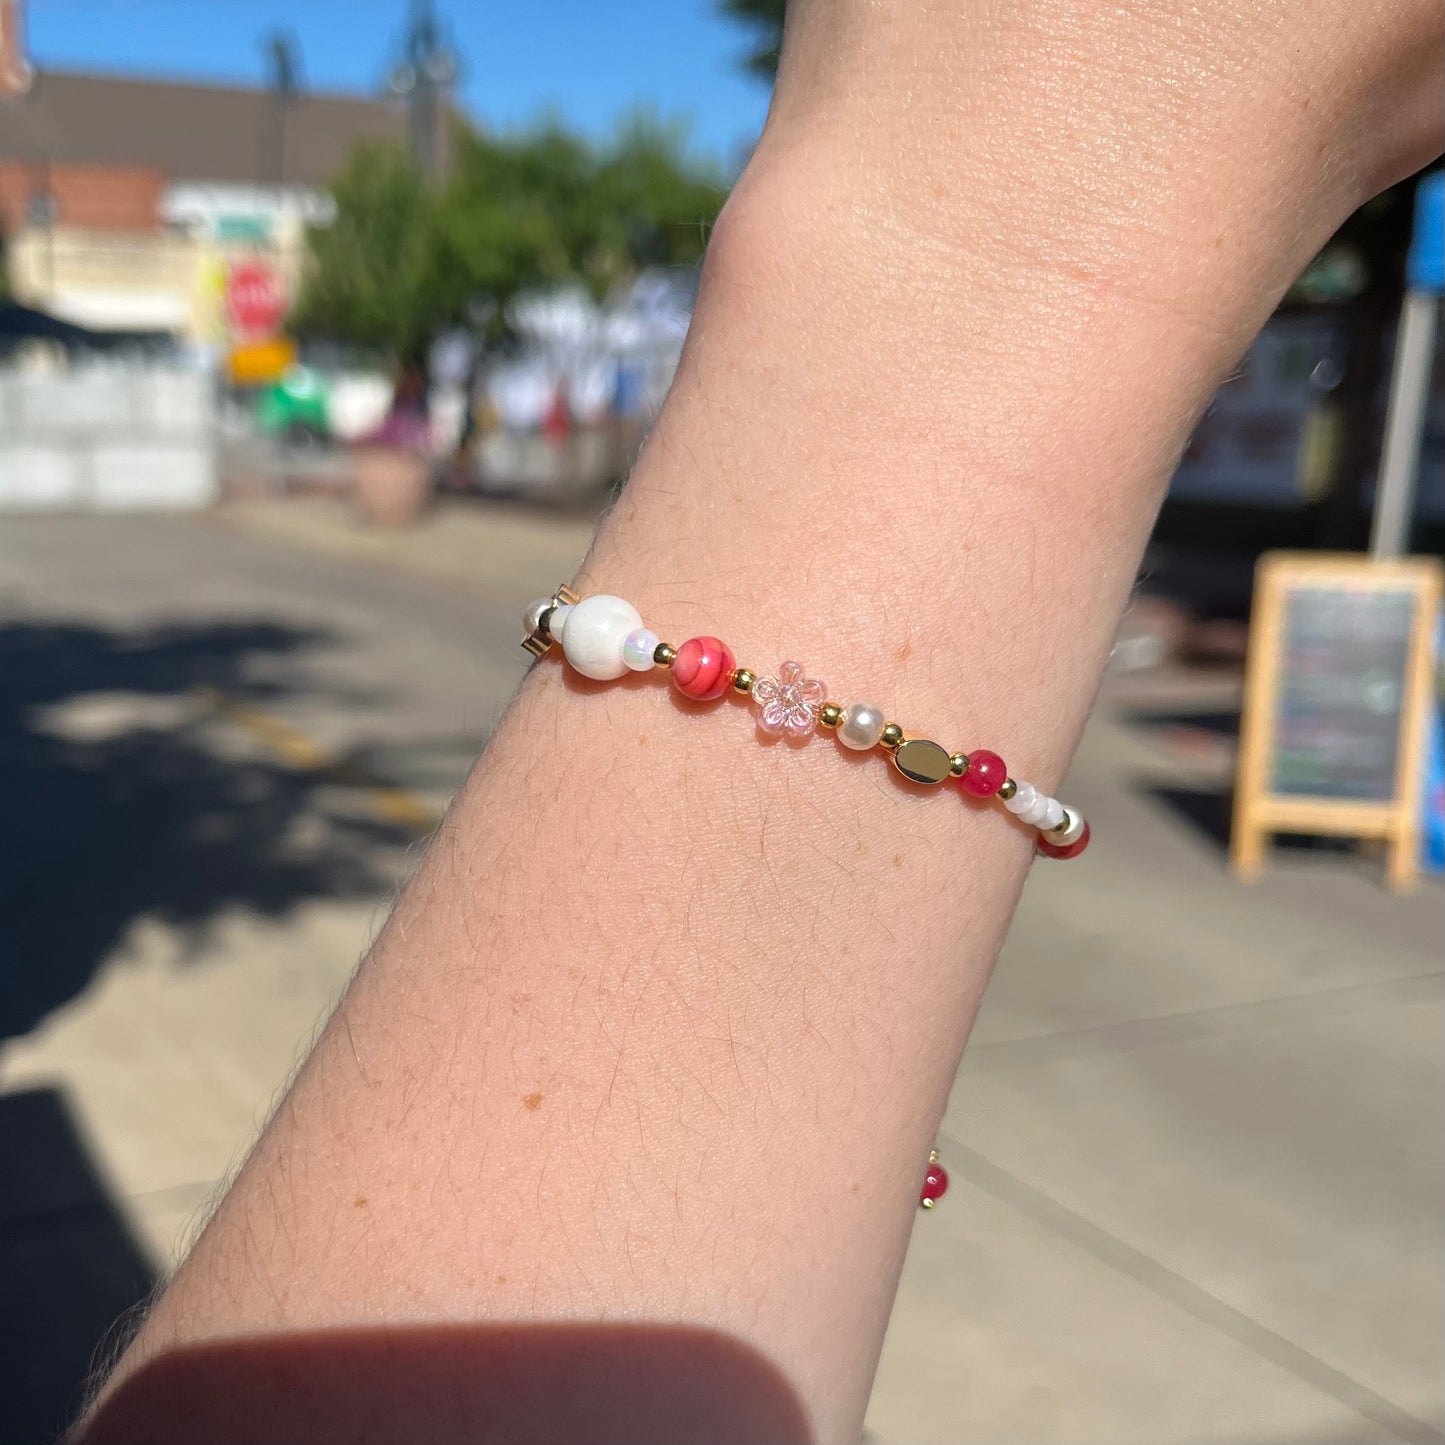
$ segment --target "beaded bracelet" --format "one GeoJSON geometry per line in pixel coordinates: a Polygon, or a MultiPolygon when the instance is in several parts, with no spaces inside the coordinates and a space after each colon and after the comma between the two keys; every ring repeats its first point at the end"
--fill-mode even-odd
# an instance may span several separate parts
{"type": "Polygon", "coordinates": [[[783,662],[776,676],[760,676],[736,664],[732,651],[716,637],[695,637],[676,648],[660,640],[628,601],[605,593],[583,599],[563,585],[551,597],[535,600],[524,612],[524,648],[538,658],[559,642],[569,664],[582,675],[601,681],[658,668],[669,669],[675,686],[686,697],[700,701],[716,700],[730,690],[748,697],[762,709],[757,724],[763,733],[806,742],[819,727],[833,732],[842,745],[857,752],[877,747],[888,753],[897,772],[917,784],[936,785],[955,778],[963,792],[979,800],[997,796],[1007,810],[1037,831],[1036,849],[1049,858],[1069,859],[1085,851],[1091,830],[1082,815],[1028,783],[1009,777],[1001,757],[987,749],[951,753],[933,740],[910,736],[873,704],[858,701],[845,706],[826,700],[825,684],[805,676],[800,663],[783,662]]]}
{"type": "MultiPolygon", "coordinates": [[[[1082,814],[1026,782],[1009,777],[1002,758],[986,748],[951,753],[933,740],[910,736],[872,703],[839,704],[828,700],[823,682],[805,676],[800,663],[782,662],[777,674],[761,676],[737,664],[730,648],[715,636],[694,637],[676,648],[662,641],[630,603],[614,595],[598,594],[583,599],[565,585],[529,604],[524,614],[524,649],[539,659],[557,642],[570,665],[584,677],[604,681],[658,668],[668,669],[680,694],[697,701],[717,700],[730,690],[747,697],[761,709],[757,725],[764,734],[805,742],[820,728],[833,732],[842,745],[854,751],[882,748],[902,776],[918,784],[937,785],[954,778],[963,793],[980,800],[996,796],[1019,821],[1037,830],[1036,851],[1052,859],[1077,857],[1089,845],[1090,829],[1082,814]]],[[[932,1150],[920,1197],[920,1205],[930,1209],[947,1187],[947,1174],[932,1150]]]]}

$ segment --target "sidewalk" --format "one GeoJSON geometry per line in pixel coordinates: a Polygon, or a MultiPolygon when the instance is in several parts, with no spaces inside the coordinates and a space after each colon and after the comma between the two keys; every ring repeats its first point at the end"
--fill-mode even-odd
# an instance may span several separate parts
{"type": "Polygon", "coordinates": [[[441,497],[413,528],[392,530],[365,525],[345,500],[300,498],[236,498],[203,517],[204,522],[254,539],[381,567],[497,602],[515,612],[541,590],[572,575],[590,544],[595,527],[593,520],[573,514],[547,514],[523,503],[471,502],[441,497]]]}
{"type": "MultiPolygon", "coordinates": [[[[1095,845],[1079,864],[1036,866],[964,1061],[939,1142],[954,1185],[940,1207],[918,1221],[868,1420],[878,1442],[1037,1441],[1344,1442],[1440,1440],[1445,1434],[1445,1373],[1439,1312],[1445,1137],[1439,883],[1402,900],[1383,891],[1376,862],[1344,853],[1281,849],[1259,885],[1234,883],[1210,824],[1229,776],[1232,679],[1181,674],[1110,681],[1066,788],[1094,823],[1095,845]]],[[[269,909],[236,903],[196,928],[162,915],[135,918],[80,992],[0,1049],[0,1107],[63,1113],[93,1175],[0,1192],[0,1225],[23,1243],[0,1246],[0,1277],[85,1287],[111,1233],[122,1268],[167,1270],[218,1184],[240,1158],[391,900],[384,884],[269,909]],[[87,1190],[114,1203],[114,1220],[86,1210],[87,1190]]],[[[110,522],[83,559],[69,533],[53,542],[77,561],[65,576],[32,535],[0,576],[41,619],[82,614],[162,620],[194,610],[196,577],[242,616],[264,605],[328,631],[321,664],[295,663],[311,693],[272,703],[344,754],[392,712],[399,750],[453,693],[407,698],[436,669],[462,670],[481,719],[509,693],[522,662],[501,659],[502,607],[573,570],[591,529],[514,510],[450,505],[412,534],[374,534],[349,525],[331,502],[246,503],[156,534],[154,556],[188,555],[191,573],[149,583],[139,522],[120,563],[110,522]],[[314,678],[376,678],[392,657],[403,678],[395,705],[379,694],[326,711],[314,678]],[[425,670],[402,665],[422,628],[429,648],[425,670]]],[[[191,741],[236,768],[256,762],[266,740],[218,712],[188,714],[191,741]]],[[[323,779],[297,829],[303,840],[355,796],[323,779]]],[[[380,878],[406,868],[404,837],[369,860],[380,878]]],[[[92,712],[48,713],[50,728],[96,728],[92,712]]],[[[464,749],[444,754],[459,781],[464,749]]]]}

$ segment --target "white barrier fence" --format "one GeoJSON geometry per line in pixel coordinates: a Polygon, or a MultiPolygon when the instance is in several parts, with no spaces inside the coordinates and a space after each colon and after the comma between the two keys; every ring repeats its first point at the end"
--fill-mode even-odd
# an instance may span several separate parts
{"type": "Polygon", "coordinates": [[[114,370],[85,368],[63,373],[0,372],[0,510],[87,510],[194,509],[210,505],[218,495],[215,399],[210,379],[196,373],[158,369],[114,370]]]}

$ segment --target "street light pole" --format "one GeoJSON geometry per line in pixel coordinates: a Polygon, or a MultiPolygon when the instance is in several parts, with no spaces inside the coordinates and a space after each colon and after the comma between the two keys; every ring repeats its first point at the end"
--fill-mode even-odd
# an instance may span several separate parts
{"type": "Polygon", "coordinates": [[[410,145],[414,161],[423,174],[434,180],[444,175],[447,165],[445,114],[447,97],[457,78],[459,67],[456,55],[443,40],[431,0],[412,0],[402,60],[393,70],[388,81],[393,92],[408,99],[410,145]]]}
{"type": "Polygon", "coordinates": [[[1417,188],[1414,228],[1407,266],[1407,288],[1398,330],[1383,449],[1377,487],[1370,550],[1375,557],[1399,557],[1408,547],[1435,346],[1437,320],[1445,285],[1445,173],[1437,170],[1424,177],[1417,188]]]}

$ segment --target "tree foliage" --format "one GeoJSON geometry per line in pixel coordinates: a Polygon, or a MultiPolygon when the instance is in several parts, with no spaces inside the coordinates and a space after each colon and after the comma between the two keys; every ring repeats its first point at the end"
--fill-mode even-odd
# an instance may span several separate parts
{"type": "Polygon", "coordinates": [[[539,285],[580,281],[599,296],[646,264],[684,264],[697,262],[726,191],[719,172],[687,157],[679,131],[643,116],[629,121],[610,145],[596,148],[554,124],[517,136],[489,136],[463,130],[455,139],[453,169],[441,188],[430,187],[401,149],[377,146],[362,147],[334,186],[335,220],[309,233],[310,261],[293,325],[302,334],[321,335],[402,355],[416,355],[437,332],[466,318],[481,303],[496,312],[519,291],[539,285]]]}
{"type": "Polygon", "coordinates": [[[719,9],[722,14],[739,22],[752,32],[752,43],[744,60],[746,69],[771,83],[777,72],[784,23],[785,0],[720,0],[719,9]]]}

